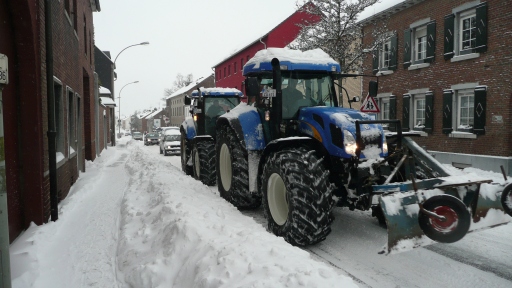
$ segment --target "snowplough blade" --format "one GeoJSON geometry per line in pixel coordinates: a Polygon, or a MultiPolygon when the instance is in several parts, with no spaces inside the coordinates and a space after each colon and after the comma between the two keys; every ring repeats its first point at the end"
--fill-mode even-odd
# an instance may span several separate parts
{"type": "MultiPolygon", "coordinates": [[[[461,239],[468,232],[486,229],[505,224],[512,221],[512,219],[507,213],[510,209],[504,211],[504,203],[501,196],[504,190],[508,191],[512,190],[512,182],[494,183],[490,180],[480,179],[461,179],[460,176],[419,180],[415,183],[411,182],[380,185],[373,186],[375,192],[383,193],[379,200],[386,221],[388,234],[388,241],[380,254],[393,254],[407,251],[438,242],[452,243],[461,239]]],[[[510,192],[505,196],[510,199],[510,192]]]]}

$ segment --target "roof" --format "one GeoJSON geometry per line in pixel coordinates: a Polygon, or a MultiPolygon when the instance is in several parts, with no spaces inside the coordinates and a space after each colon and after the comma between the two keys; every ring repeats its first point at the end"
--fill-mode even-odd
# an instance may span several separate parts
{"type": "Polygon", "coordinates": [[[148,119],[153,117],[157,115],[159,113],[163,111],[163,110],[164,109],[160,108],[147,115],[144,117],[148,119]]]}
{"type": "Polygon", "coordinates": [[[281,70],[313,70],[320,71],[341,72],[340,65],[326,53],[320,49],[316,49],[305,51],[293,50],[286,48],[270,48],[258,51],[253,58],[252,58],[244,65],[243,72],[244,76],[250,73],[266,71],[272,71],[272,67],[271,62],[273,58],[277,58],[280,62],[281,70]]]}
{"type": "MultiPolygon", "coordinates": [[[[424,0],[403,0],[405,1],[400,1],[399,3],[381,11],[375,14],[362,19],[358,22],[361,24],[364,24],[371,21],[384,17],[388,17],[396,13],[406,9],[414,5],[426,1],[424,0]]],[[[384,5],[384,2],[379,2],[380,6],[384,5]]],[[[390,1],[385,4],[394,3],[390,1]]],[[[372,7],[376,5],[376,4],[373,5],[369,7],[372,7]]]]}
{"type": "Polygon", "coordinates": [[[206,80],[212,75],[209,75],[205,77],[200,77],[188,85],[181,88],[176,91],[166,98],[167,99],[177,96],[181,95],[196,87],[206,80]]]}
{"type": "MultiPolygon", "coordinates": [[[[242,92],[240,90],[233,88],[224,88],[218,87],[206,88],[202,87],[198,89],[200,90],[202,96],[206,95],[213,96],[243,96],[242,92]]],[[[191,96],[196,97],[197,97],[199,93],[198,90],[194,90],[191,96]]]]}
{"type": "Polygon", "coordinates": [[[111,106],[116,107],[116,103],[115,102],[112,98],[108,97],[100,97],[101,103],[102,105],[107,106],[111,106]]]}
{"type": "MultiPolygon", "coordinates": [[[[249,47],[253,46],[253,44],[260,42],[261,39],[266,37],[269,35],[285,22],[286,22],[293,16],[301,10],[302,9],[297,10],[274,27],[265,34],[259,37],[250,43],[246,45],[242,48],[235,51],[232,54],[225,58],[221,61],[214,65],[213,67],[216,67],[233,57],[233,55],[235,55],[242,51],[243,51],[249,47]]],[[[302,6],[309,5],[313,4],[311,3],[313,2],[307,2],[307,3],[302,6]]]]}

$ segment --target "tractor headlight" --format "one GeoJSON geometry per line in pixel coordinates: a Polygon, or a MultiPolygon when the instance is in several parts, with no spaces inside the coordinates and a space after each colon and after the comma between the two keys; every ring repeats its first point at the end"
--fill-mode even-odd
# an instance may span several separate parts
{"type": "Polygon", "coordinates": [[[344,138],[343,140],[344,142],[345,152],[348,154],[355,156],[356,155],[356,151],[357,145],[354,136],[349,131],[345,130],[343,130],[343,134],[344,138]]]}
{"type": "Polygon", "coordinates": [[[383,154],[387,154],[388,152],[388,147],[387,142],[385,136],[382,144],[382,152],[383,154]]]}

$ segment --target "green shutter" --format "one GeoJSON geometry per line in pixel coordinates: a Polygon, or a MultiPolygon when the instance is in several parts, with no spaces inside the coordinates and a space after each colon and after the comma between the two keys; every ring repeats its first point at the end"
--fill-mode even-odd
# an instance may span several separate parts
{"type": "Polygon", "coordinates": [[[436,45],[436,40],[435,42],[436,36],[436,21],[432,21],[427,24],[427,46],[425,63],[431,63],[434,61],[436,45]]]}
{"type": "Polygon", "coordinates": [[[444,134],[449,134],[453,131],[452,124],[452,108],[453,90],[449,89],[450,90],[444,90],[443,93],[443,119],[442,124],[443,122],[442,130],[444,134]]]}
{"type": "Polygon", "coordinates": [[[485,2],[476,7],[476,46],[475,48],[476,52],[485,52],[487,49],[487,3],[485,2]]]}
{"type": "Polygon", "coordinates": [[[403,95],[402,118],[402,131],[410,131],[410,105],[411,95],[409,94],[405,94],[403,95]]]}
{"type": "Polygon", "coordinates": [[[397,44],[397,36],[395,33],[391,38],[390,40],[391,44],[391,52],[390,59],[389,70],[396,70],[397,68],[398,53],[397,44]]]}
{"type": "Polygon", "coordinates": [[[404,69],[408,68],[411,64],[411,31],[410,29],[406,29],[404,32],[404,61],[403,65],[404,69]]]}
{"type": "MultiPolygon", "coordinates": [[[[396,98],[395,96],[391,96],[389,99],[389,119],[392,120],[397,119],[396,110],[396,98]]],[[[390,125],[389,128],[390,131],[396,131],[396,126],[390,125]]]]}
{"type": "Polygon", "coordinates": [[[424,131],[430,134],[431,133],[433,132],[433,126],[434,118],[433,111],[434,99],[434,95],[432,91],[428,91],[425,95],[425,127],[424,131]]]}
{"type": "Polygon", "coordinates": [[[375,74],[379,71],[379,55],[380,49],[376,48],[378,49],[373,50],[372,69],[372,73],[375,74]]]}
{"type": "Polygon", "coordinates": [[[486,113],[486,102],[487,86],[478,86],[475,88],[474,107],[474,118],[473,133],[479,135],[485,135],[486,113]]]}
{"type": "Polygon", "coordinates": [[[455,39],[454,34],[454,23],[455,17],[454,13],[449,15],[445,16],[444,23],[444,59],[446,60],[452,58],[454,55],[454,43],[455,39]]]}

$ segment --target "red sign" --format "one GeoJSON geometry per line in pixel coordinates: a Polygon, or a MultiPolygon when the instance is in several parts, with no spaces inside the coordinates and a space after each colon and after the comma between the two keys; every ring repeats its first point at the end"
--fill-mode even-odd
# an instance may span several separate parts
{"type": "Polygon", "coordinates": [[[367,96],[360,109],[361,112],[372,113],[380,113],[380,110],[374,98],[370,96],[367,96]]]}

